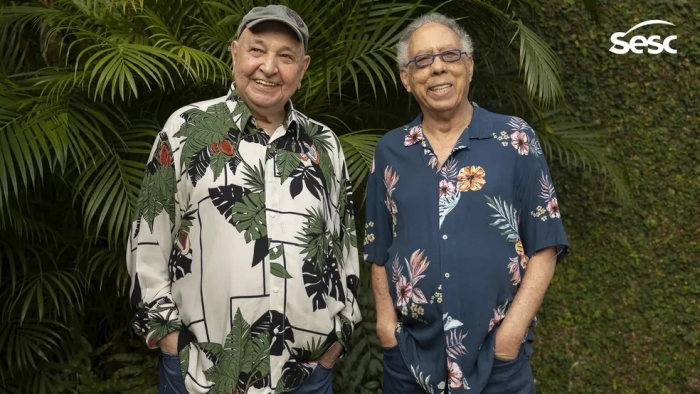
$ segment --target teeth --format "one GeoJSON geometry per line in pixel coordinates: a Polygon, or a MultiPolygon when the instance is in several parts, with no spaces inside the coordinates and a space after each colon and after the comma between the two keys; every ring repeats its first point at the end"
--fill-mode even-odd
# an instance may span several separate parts
{"type": "Polygon", "coordinates": [[[256,83],[267,86],[276,86],[279,85],[271,82],[270,82],[262,80],[255,80],[256,83]]]}
{"type": "Polygon", "coordinates": [[[449,89],[452,86],[449,84],[442,84],[444,85],[440,85],[430,88],[431,91],[438,92],[443,92],[449,89]]]}

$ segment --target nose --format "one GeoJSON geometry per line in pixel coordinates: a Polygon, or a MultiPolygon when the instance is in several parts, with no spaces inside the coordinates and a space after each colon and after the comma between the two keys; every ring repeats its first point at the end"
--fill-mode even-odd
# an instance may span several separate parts
{"type": "Polygon", "coordinates": [[[277,69],[277,63],[276,58],[273,53],[268,52],[265,57],[260,67],[261,71],[266,75],[272,75],[276,73],[277,69]]]}
{"type": "Polygon", "coordinates": [[[436,56],[431,66],[431,73],[434,75],[438,75],[443,73],[446,71],[445,64],[441,56],[436,56]]]}

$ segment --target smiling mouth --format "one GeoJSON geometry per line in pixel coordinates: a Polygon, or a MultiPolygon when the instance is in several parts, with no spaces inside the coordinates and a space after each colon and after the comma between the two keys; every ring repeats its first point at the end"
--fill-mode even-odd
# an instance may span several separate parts
{"type": "Polygon", "coordinates": [[[438,93],[446,92],[448,90],[452,87],[452,84],[442,84],[440,85],[439,85],[429,88],[430,91],[438,93]]]}
{"type": "Polygon", "coordinates": [[[254,80],[254,82],[258,84],[263,86],[272,87],[279,86],[279,84],[263,80],[254,80]]]}

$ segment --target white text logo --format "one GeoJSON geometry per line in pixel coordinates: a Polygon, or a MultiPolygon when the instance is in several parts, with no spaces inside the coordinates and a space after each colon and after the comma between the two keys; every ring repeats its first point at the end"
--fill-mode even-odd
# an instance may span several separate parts
{"type": "Polygon", "coordinates": [[[646,47],[646,52],[650,54],[659,54],[665,51],[666,53],[676,54],[677,50],[671,47],[670,43],[678,38],[675,34],[667,37],[661,41],[661,36],[657,35],[652,35],[648,37],[640,35],[633,36],[628,42],[622,40],[627,34],[638,28],[649,25],[658,24],[676,26],[669,22],[661,20],[649,20],[637,24],[626,32],[616,32],[609,38],[614,45],[608,51],[618,54],[625,54],[630,51],[636,54],[643,54],[646,47]]]}

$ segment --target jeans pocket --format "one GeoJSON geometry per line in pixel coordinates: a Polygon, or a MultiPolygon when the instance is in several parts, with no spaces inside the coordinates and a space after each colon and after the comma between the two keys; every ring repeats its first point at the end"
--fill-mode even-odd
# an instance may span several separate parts
{"type": "Polygon", "coordinates": [[[159,394],[187,394],[188,392],[185,386],[181,370],[179,355],[175,354],[162,353],[162,358],[160,366],[160,372],[159,376],[160,380],[160,385],[159,394]]]}

